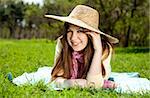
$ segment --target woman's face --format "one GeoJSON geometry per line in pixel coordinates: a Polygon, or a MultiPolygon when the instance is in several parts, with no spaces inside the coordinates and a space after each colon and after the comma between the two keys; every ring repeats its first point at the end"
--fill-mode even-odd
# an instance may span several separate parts
{"type": "Polygon", "coordinates": [[[88,30],[74,25],[69,25],[69,27],[67,31],[67,40],[69,44],[73,49],[75,51],[81,51],[82,50],[87,46],[88,42],[88,38],[86,33],[84,33],[88,30]]]}

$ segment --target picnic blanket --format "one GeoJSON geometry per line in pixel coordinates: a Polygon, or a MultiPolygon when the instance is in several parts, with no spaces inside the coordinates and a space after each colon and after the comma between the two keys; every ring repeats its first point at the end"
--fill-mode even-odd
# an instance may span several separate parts
{"type": "MultiPolygon", "coordinates": [[[[137,72],[126,72],[122,73],[112,72],[109,78],[109,80],[115,81],[118,85],[114,90],[120,93],[139,93],[144,94],[142,93],[150,92],[150,80],[149,80],[146,78],[141,78],[139,77],[139,73],[137,72]]],[[[33,85],[39,82],[40,81],[41,81],[51,89],[54,90],[63,90],[65,87],[66,86],[58,87],[57,86],[54,82],[51,82],[51,75],[52,67],[42,67],[40,68],[35,72],[29,73],[26,72],[22,74],[23,75],[17,77],[12,80],[13,83],[19,86],[27,84],[33,84],[33,85]]]]}

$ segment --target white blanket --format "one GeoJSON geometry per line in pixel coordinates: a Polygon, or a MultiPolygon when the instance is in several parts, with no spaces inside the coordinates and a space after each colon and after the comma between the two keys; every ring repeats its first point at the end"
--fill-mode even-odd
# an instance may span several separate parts
{"type": "MultiPolygon", "coordinates": [[[[125,73],[120,73],[112,72],[110,76],[110,79],[115,81],[118,85],[116,89],[114,90],[120,93],[139,93],[144,94],[142,93],[150,92],[150,80],[149,80],[145,78],[141,78],[139,77],[139,73],[135,72],[125,73]]],[[[53,81],[52,83],[51,80],[51,75],[52,67],[43,67],[39,68],[36,72],[30,73],[28,73],[26,72],[20,76],[19,76],[15,78],[14,78],[12,82],[17,85],[19,86],[27,84],[35,84],[39,82],[40,81],[41,81],[49,87],[54,90],[61,90],[66,87],[60,87],[58,88],[53,81]]]]}

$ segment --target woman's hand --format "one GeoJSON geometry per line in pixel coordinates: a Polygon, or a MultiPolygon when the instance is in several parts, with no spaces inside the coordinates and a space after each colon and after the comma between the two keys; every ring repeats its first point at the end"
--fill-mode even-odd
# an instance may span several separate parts
{"type": "Polygon", "coordinates": [[[95,51],[102,51],[101,37],[99,33],[93,32],[85,32],[92,37],[93,44],[95,51]]]}
{"type": "Polygon", "coordinates": [[[87,87],[87,80],[85,79],[68,79],[64,81],[64,85],[67,87],[73,87],[77,86],[82,87],[82,88],[87,87]]]}

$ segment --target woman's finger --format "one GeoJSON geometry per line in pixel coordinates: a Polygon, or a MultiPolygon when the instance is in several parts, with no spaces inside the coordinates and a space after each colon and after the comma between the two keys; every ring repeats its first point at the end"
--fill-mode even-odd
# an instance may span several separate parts
{"type": "Polygon", "coordinates": [[[95,32],[87,32],[87,34],[92,35],[90,36],[94,37],[98,35],[101,35],[95,32]]]}

